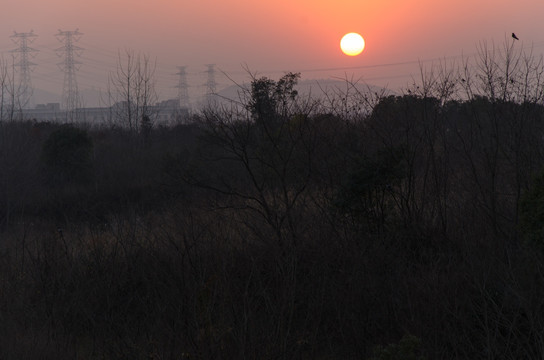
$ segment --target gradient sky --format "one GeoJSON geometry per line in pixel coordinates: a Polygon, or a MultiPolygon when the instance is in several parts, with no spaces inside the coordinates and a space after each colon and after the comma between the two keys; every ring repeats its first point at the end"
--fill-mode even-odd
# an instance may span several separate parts
{"type": "MultiPolygon", "coordinates": [[[[283,0],[265,1],[243,0],[201,0],[195,1],[157,0],[2,0],[3,19],[0,23],[0,50],[4,59],[11,59],[11,50],[17,47],[10,38],[14,31],[27,32],[32,29],[38,36],[31,46],[39,51],[33,60],[36,64],[32,74],[33,86],[58,93],[62,91],[63,76],[56,64],[62,60],[53,51],[62,45],[54,36],[60,30],[79,30],[84,34],[77,45],[85,49],[80,59],[82,63],[77,77],[79,88],[106,88],[108,72],[115,70],[118,52],[128,49],[150,55],[157,63],[157,86],[162,99],[176,95],[176,66],[186,65],[191,92],[196,92],[206,81],[205,64],[212,63],[238,81],[248,78],[243,69],[244,65],[258,74],[278,78],[286,71],[301,71],[303,79],[325,79],[333,77],[353,77],[377,85],[402,86],[410,82],[410,76],[418,71],[418,60],[426,64],[436,59],[466,56],[476,52],[478,43],[483,41],[501,44],[514,32],[520,37],[520,46],[533,47],[536,54],[544,53],[544,1],[540,0],[334,0],[283,0]],[[349,57],[341,53],[339,46],[340,39],[346,32],[359,32],[366,40],[365,52],[356,57],[349,57]]],[[[217,80],[219,87],[231,84],[224,76],[218,75],[217,80]]]]}

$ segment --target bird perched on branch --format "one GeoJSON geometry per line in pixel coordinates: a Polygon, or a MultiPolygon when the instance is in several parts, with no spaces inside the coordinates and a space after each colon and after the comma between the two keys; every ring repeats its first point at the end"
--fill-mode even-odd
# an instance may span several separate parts
{"type": "Polygon", "coordinates": [[[519,39],[514,32],[513,34],[512,32],[512,38],[516,40],[520,40],[519,39]]]}

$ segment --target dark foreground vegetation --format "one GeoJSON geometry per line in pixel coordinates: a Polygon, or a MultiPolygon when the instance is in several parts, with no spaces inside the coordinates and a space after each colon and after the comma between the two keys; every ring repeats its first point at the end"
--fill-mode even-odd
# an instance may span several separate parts
{"type": "Polygon", "coordinates": [[[194,116],[190,123],[167,127],[147,126],[135,129],[12,121],[0,122],[0,359],[531,359],[544,357],[544,121],[542,63],[507,46],[501,52],[482,47],[475,65],[441,66],[422,71],[421,78],[401,96],[361,92],[347,82],[346,89],[320,100],[300,97],[295,90],[298,74],[288,74],[277,80],[253,78],[251,89],[242,92],[239,102],[214,106],[194,116]]]}

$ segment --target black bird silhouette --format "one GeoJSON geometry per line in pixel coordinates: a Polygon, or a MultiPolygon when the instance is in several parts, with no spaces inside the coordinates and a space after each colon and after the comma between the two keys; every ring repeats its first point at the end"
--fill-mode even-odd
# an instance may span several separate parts
{"type": "Polygon", "coordinates": [[[516,33],[512,33],[512,38],[516,40],[520,40],[519,39],[515,34],[516,33]]]}

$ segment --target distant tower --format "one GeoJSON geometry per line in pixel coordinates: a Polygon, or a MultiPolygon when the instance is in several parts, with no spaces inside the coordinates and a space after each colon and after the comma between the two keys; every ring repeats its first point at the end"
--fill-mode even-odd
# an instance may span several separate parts
{"type": "Polygon", "coordinates": [[[206,95],[209,99],[211,95],[215,94],[216,90],[215,71],[214,66],[215,68],[215,64],[206,64],[207,68],[208,68],[207,73],[206,91],[206,95]]]}
{"type": "Polygon", "coordinates": [[[38,36],[31,31],[26,33],[19,33],[14,31],[14,35],[10,36],[13,42],[20,46],[16,49],[11,51],[19,54],[18,60],[14,65],[20,68],[20,86],[18,95],[18,99],[22,108],[29,107],[33,105],[31,100],[33,91],[30,74],[32,66],[37,65],[29,60],[36,55],[35,54],[38,50],[34,49],[29,46],[35,39],[38,36]]]}
{"type": "Polygon", "coordinates": [[[178,73],[175,74],[179,76],[177,88],[178,88],[178,103],[181,108],[189,108],[189,103],[188,86],[186,76],[186,66],[178,66],[178,73]]]}
{"type": "Polygon", "coordinates": [[[55,36],[64,45],[56,50],[58,55],[64,57],[64,61],[58,64],[64,73],[64,77],[62,101],[63,108],[67,111],[67,116],[69,120],[73,120],[75,110],[80,104],[78,88],[76,78],[76,70],[78,70],[81,62],[75,60],[75,56],[81,56],[83,49],[73,44],[77,42],[83,34],[77,29],[74,31],[59,31],[55,36]]]}

